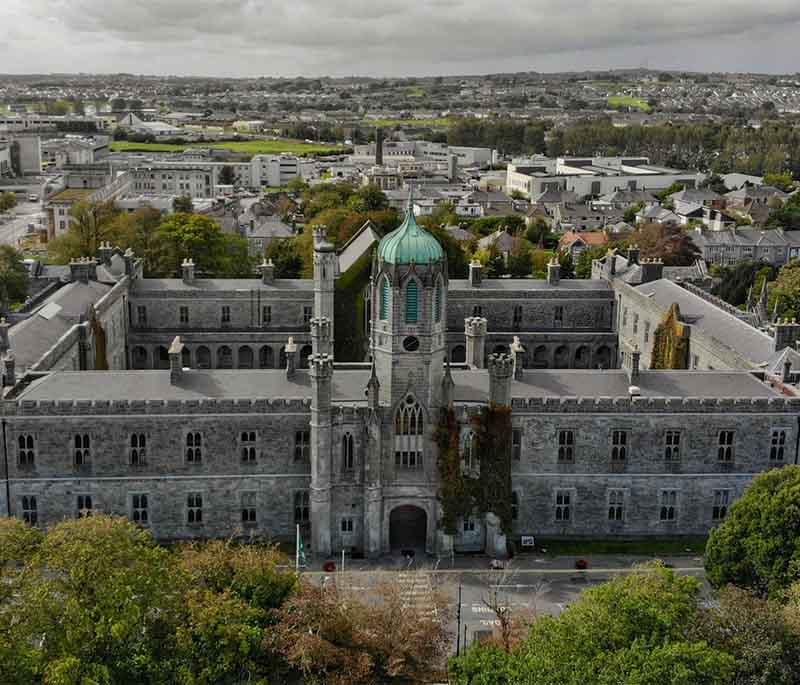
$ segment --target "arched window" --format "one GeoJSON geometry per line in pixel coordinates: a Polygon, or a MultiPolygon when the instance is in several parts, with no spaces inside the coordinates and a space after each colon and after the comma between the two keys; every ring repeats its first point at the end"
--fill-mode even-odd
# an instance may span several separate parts
{"type": "Polygon", "coordinates": [[[233,356],[231,348],[223,344],[217,351],[217,368],[224,369],[233,369],[233,356]]]}
{"type": "Polygon", "coordinates": [[[248,346],[240,346],[238,353],[238,365],[240,369],[253,369],[253,353],[252,349],[248,346]]]}
{"type": "Polygon", "coordinates": [[[200,432],[189,432],[186,436],[186,448],[185,453],[187,462],[192,463],[200,463],[202,459],[202,436],[200,432]]]}
{"type": "Polygon", "coordinates": [[[274,352],[270,346],[261,346],[259,353],[259,367],[263,369],[270,369],[274,367],[274,352]]]}
{"type": "Polygon", "coordinates": [[[256,459],[256,435],[255,431],[242,431],[240,436],[241,454],[241,459],[243,463],[255,463],[256,459]]]}
{"type": "Polygon", "coordinates": [[[388,320],[391,290],[391,287],[388,279],[384,276],[382,279],[380,289],[380,297],[379,308],[380,320],[388,320]]]}
{"type": "Polygon", "coordinates": [[[139,466],[146,463],[146,438],[145,434],[134,434],[131,435],[130,444],[130,464],[133,466],[139,466]]]}
{"type": "Polygon", "coordinates": [[[442,311],[442,306],[443,290],[442,283],[441,279],[438,279],[436,284],[434,296],[434,318],[437,323],[441,321],[442,311]]]}
{"type": "Polygon", "coordinates": [[[466,473],[473,474],[479,472],[480,467],[477,449],[477,438],[474,432],[471,430],[464,434],[462,441],[462,470],[466,473]]]}
{"type": "Polygon", "coordinates": [[[418,323],[418,315],[419,293],[417,281],[412,279],[408,283],[406,287],[405,306],[405,323],[418,323]]]}
{"type": "Polygon", "coordinates": [[[209,348],[205,346],[201,346],[197,348],[196,357],[196,363],[198,369],[211,369],[211,354],[209,348]]]}
{"type": "Polygon", "coordinates": [[[296,524],[303,524],[309,522],[310,506],[309,491],[297,491],[294,495],[294,519],[296,524]]]}
{"type": "Polygon", "coordinates": [[[422,408],[412,396],[408,396],[397,410],[395,417],[395,466],[402,468],[417,469],[422,467],[424,422],[422,408]]]}
{"type": "Polygon", "coordinates": [[[352,470],[354,467],[354,439],[351,433],[347,432],[342,437],[342,462],[344,470],[352,470]]]}
{"type": "Polygon", "coordinates": [[[20,467],[33,467],[35,460],[35,448],[34,437],[31,435],[20,435],[18,439],[18,463],[20,467]]]}
{"type": "Polygon", "coordinates": [[[74,437],[74,463],[77,468],[88,464],[90,459],[90,440],[89,435],[85,434],[81,435],[79,434],[74,437]]]}

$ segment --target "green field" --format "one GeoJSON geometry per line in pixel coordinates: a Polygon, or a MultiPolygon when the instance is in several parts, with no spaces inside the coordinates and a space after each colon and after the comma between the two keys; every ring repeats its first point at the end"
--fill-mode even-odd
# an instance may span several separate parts
{"type": "Polygon", "coordinates": [[[262,140],[236,141],[209,143],[195,143],[179,144],[157,143],[140,143],[125,141],[116,141],[111,144],[111,151],[116,152],[180,152],[188,148],[209,148],[222,149],[254,155],[259,154],[270,154],[287,153],[299,155],[318,155],[344,152],[348,150],[345,146],[310,143],[298,140],[286,139],[266,139],[262,140]]]}
{"type": "Polygon", "coordinates": [[[645,112],[649,112],[651,109],[650,105],[644,100],[630,96],[622,95],[617,95],[613,96],[609,96],[607,102],[610,107],[630,107],[645,112]]]}
{"type": "Polygon", "coordinates": [[[397,126],[414,127],[448,127],[453,124],[455,120],[453,118],[446,117],[442,118],[420,119],[367,119],[361,123],[366,126],[371,126],[388,128],[397,126]]]}

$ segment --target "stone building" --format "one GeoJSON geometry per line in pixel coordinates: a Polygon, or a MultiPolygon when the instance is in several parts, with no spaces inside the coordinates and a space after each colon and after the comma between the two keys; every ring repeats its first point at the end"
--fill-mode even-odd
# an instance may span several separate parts
{"type": "Polygon", "coordinates": [[[5,432],[0,511],[42,525],[96,510],[126,515],[164,540],[238,535],[290,540],[299,524],[314,553],[325,557],[346,548],[372,556],[414,546],[436,554],[477,550],[503,554],[509,536],[535,535],[552,538],[703,534],[720,519],[756,473],[797,460],[799,398],[783,379],[734,366],[692,371],[646,369],[638,350],[623,350],[624,368],[616,368],[620,291],[614,280],[565,286],[553,264],[547,282],[482,281],[475,267],[468,282],[450,281],[443,247],[408,214],[400,227],[382,239],[372,261],[369,295],[370,361],[338,365],[333,358],[335,282],[339,274],[338,255],[320,232],[314,238],[314,281],[279,281],[264,264],[261,281],[226,282],[195,278],[192,263],[184,263],[182,280],[133,279],[128,285],[130,359],[153,369],[61,370],[9,376],[2,406],[5,432]],[[455,455],[459,474],[480,489],[488,479],[503,483],[503,497],[453,514],[443,496],[442,464],[455,455]],[[493,455],[482,449],[479,431],[486,412],[506,416],[508,434],[493,436],[503,448],[493,455]],[[539,364],[527,345],[570,349],[560,364],[550,356],[539,364]],[[271,350],[275,368],[258,362],[264,348],[271,350]],[[464,362],[447,362],[458,345],[464,345],[464,362]]]}

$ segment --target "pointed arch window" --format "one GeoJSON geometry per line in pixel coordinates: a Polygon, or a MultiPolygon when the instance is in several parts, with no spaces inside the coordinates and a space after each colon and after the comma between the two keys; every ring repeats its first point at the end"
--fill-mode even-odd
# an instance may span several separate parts
{"type": "Polygon", "coordinates": [[[349,471],[354,469],[354,439],[352,433],[346,432],[342,438],[342,461],[344,471],[349,471]]]}
{"type": "Polygon", "coordinates": [[[477,438],[474,432],[471,430],[464,434],[462,441],[462,472],[469,474],[477,474],[480,469],[478,452],[477,447],[477,438]]]}
{"type": "Polygon", "coordinates": [[[417,282],[418,281],[411,279],[406,287],[405,310],[405,323],[418,323],[418,317],[419,291],[417,282]]]}
{"type": "Polygon", "coordinates": [[[381,282],[380,291],[379,314],[380,320],[388,320],[390,297],[390,284],[388,278],[384,277],[381,282]]]}
{"type": "Polygon", "coordinates": [[[424,429],[424,421],[422,408],[412,396],[408,396],[398,408],[395,417],[395,466],[404,469],[418,469],[422,468],[424,429]]]}
{"type": "Polygon", "coordinates": [[[437,323],[441,321],[442,311],[443,288],[441,279],[439,279],[436,284],[434,296],[434,318],[437,323]]]}

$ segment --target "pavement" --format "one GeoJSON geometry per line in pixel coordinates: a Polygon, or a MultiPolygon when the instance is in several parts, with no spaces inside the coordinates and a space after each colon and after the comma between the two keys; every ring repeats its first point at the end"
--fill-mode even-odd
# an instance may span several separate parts
{"type": "Polygon", "coordinates": [[[40,227],[40,219],[43,220],[44,216],[41,203],[24,201],[20,200],[10,213],[0,214],[0,244],[7,244],[16,247],[20,239],[24,238],[27,234],[28,224],[33,223],[40,227]]]}
{"type": "MultiPolygon", "coordinates": [[[[654,560],[656,557],[627,555],[596,555],[580,557],[588,560],[588,568],[580,571],[575,568],[576,556],[546,556],[539,554],[519,554],[501,570],[489,570],[490,558],[481,554],[442,559],[421,554],[409,561],[398,554],[374,560],[345,560],[345,572],[341,572],[339,560],[336,572],[328,573],[321,570],[321,562],[315,563],[303,571],[303,575],[323,584],[334,582],[363,596],[381,582],[399,583],[404,601],[418,608],[434,610],[433,594],[437,593],[445,600],[448,626],[453,637],[453,652],[489,634],[499,626],[497,615],[490,605],[508,607],[513,613],[530,618],[541,615],[558,615],[586,589],[620,574],[630,573],[636,565],[654,560]]],[[[678,573],[700,578],[706,588],[702,557],[694,555],[658,557],[678,573]]]]}

